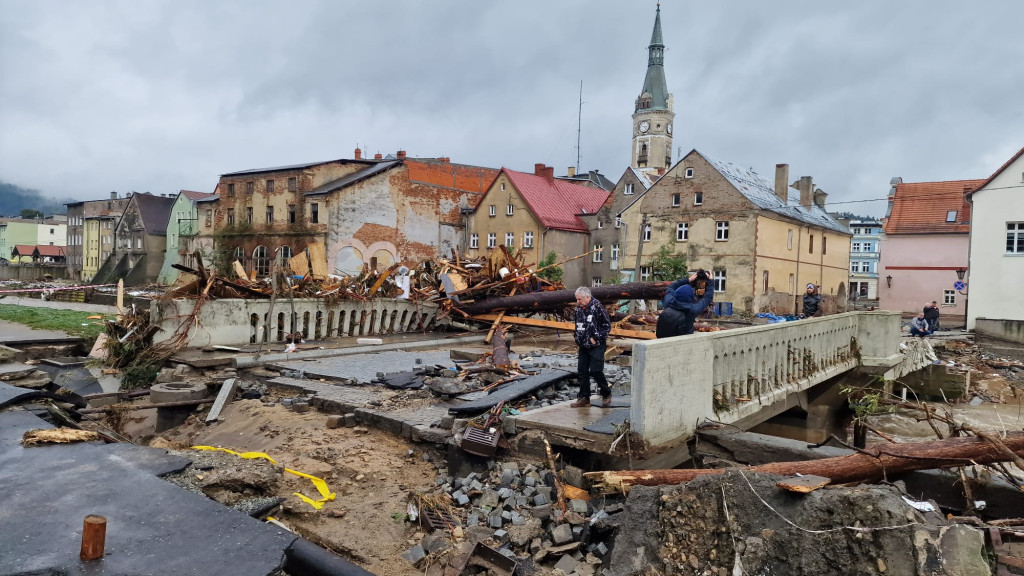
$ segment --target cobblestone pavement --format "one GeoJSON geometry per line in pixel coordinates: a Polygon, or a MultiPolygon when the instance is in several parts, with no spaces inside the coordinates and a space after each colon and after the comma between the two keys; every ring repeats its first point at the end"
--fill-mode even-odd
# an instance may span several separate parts
{"type": "Polygon", "coordinates": [[[386,351],[378,353],[356,354],[338,357],[332,357],[273,363],[270,367],[304,373],[306,378],[322,378],[367,383],[377,378],[378,373],[393,373],[413,370],[425,366],[441,365],[447,367],[454,367],[449,351],[386,351]]]}

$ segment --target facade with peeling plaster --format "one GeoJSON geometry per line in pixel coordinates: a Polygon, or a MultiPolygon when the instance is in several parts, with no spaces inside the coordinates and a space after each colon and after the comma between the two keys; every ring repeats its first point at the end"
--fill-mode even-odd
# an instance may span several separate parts
{"type": "Polygon", "coordinates": [[[397,262],[413,263],[440,255],[449,256],[461,246],[464,227],[463,213],[470,210],[496,175],[498,170],[450,163],[449,158],[427,159],[407,158],[404,150],[386,158],[363,159],[358,148],[354,158],[224,174],[218,184],[218,200],[199,203],[199,236],[211,239],[209,260],[221,267],[236,259],[257,276],[268,276],[271,262],[284,261],[316,241],[325,244],[328,269],[340,274],[356,274],[365,266],[380,269],[397,262]]]}
{"type": "Polygon", "coordinates": [[[106,258],[91,282],[97,284],[113,283],[120,279],[124,279],[126,285],[137,286],[156,282],[164,260],[168,219],[175,199],[164,195],[158,196],[148,193],[134,193],[128,199],[126,206],[117,223],[114,233],[114,251],[106,258]]]}
{"type": "Polygon", "coordinates": [[[128,197],[119,197],[117,192],[111,192],[109,199],[67,203],[67,264],[70,278],[75,280],[90,281],[114,249],[114,232],[117,222],[129,201],[128,197]]]}

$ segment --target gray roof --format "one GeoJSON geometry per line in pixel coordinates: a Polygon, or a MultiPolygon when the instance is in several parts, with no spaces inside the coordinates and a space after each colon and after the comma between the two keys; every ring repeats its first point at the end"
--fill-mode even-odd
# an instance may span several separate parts
{"type": "Polygon", "coordinates": [[[255,174],[279,171],[288,171],[299,170],[330,163],[340,163],[344,164],[351,163],[368,164],[378,162],[378,160],[364,159],[354,160],[356,159],[339,159],[332,160],[306,163],[275,167],[252,169],[223,174],[220,176],[237,176],[249,174],[255,174]]]}
{"type": "Polygon", "coordinates": [[[326,183],[304,194],[309,195],[320,195],[329,193],[335,190],[340,189],[375,175],[386,171],[403,163],[400,159],[395,161],[379,161],[358,171],[335,180],[326,183]]]}
{"type": "Polygon", "coordinates": [[[789,196],[786,205],[775,195],[774,186],[752,169],[741,168],[727,162],[715,160],[695,150],[695,152],[703,157],[730,182],[733,186],[757,207],[796,220],[802,221],[808,224],[833,230],[845,234],[851,234],[850,230],[840,223],[823,209],[815,204],[809,209],[801,206],[799,197],[789,196]]]}

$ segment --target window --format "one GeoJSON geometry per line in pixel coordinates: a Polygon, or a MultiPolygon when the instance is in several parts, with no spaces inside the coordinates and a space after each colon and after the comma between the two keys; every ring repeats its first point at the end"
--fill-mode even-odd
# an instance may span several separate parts
{"type": "Polygon", "coordinates": [[[1006,253],[1011,254],[1024,254],[1024,222],[1008,222],[1006,226],[1006,253]]]}
{"type": "Polygon", "coordinates": [[[275,184],[274,180],[267,180],[266,183],[266,193],[269,194],[273,194],[275,189],[275,184]]]}
{"type": "Polygon", "coordinates": [[[233,208],[229,208],[228,210],[227,208],[227,215],[226,217],[227,221],[227,225],[234,225],[235,223],[235,211],[233,208]]]}
{"type": "Polygon", "coordinates": [[[523,243],[523,248],[532,248],[533,246],[534,234],[531,230],[527,232],[524,232],[523,243]]]}
{"type": "Polygon", "coordinates": [[[672,197],[672,207],[676,207],[680,206],[680,194],[673,194],[672,197]]]}
{"type": "Polygon", "coordinates": [[[599,244],[595,244],[593,254],[593,262],[598,263],[603,262],[603,245],[599,244]]]}
{"type": "Polygon", "coordinates": [[[603,221],[599,220],[597,222],[597,228],[599,229],[603,229],[603,221]]]}
{"type": "Polygon", "coordinates": [[[685,178],[692,178],[694,175],[694,169],[691,167],[687,167],[684,172],[685,178]]]}
{"type": "Polygon", "coordinates": [[[814,235],[809,235],[809,246],[808,244],[809,253],[812,254],[814,253],[814,235]]]}
{"type": "Polygon", "coordinates": [[[288,246],[283,246],[280,248],[280,252],[282,259],[282,261],[286,263],[293,257],[292,249],[288,246]]]}
{"type": "Polygon", "coordinates": [[[246,194],[248,195],[252,195],[254,191],[254,182],[250,181],[246,183],[246,194]]]}
{"type": "Polygon", "coordinates": [[[634,185],[631,183],[627,183],[629,184],[625,184],[624,190],[624,194],[627,195],[633,195],[634,193],[634,185]]]}
{"type": "Polygon", "coordinates": [[[505,246],[508,248],[514,248],[514,242],[515,236],[514,232],[506,232],[505,237],[505,246]]]}
{"type": "Polygon", "coordinates": [[[489,233],[488,236],[487,243],[487,247],[490,248],[495,248],[496,246],[496,233],[489,233]]]}
{"type": "Polygon", "coordinates": [[[235,187],[234,183],[229,183],[227,186],[227,196],[230,197],[234,197],[235,195],[235,187]]]}
{"type": "Polygon", "coordinates": [[[617,217],[615,219],[615,227],[616,229],[620,229],[622,224],[622,222],[621,218],[617,217]]]}
{"type": "Polygon", "coordinates": [[[956,304],[956,299],[955,301],[956,294],[955,290],[943,290],[943,305],[951,305],[951,306],[956,304]]]}
{"type": "Polygon", "coordinates": [[[288,191],[293,192],[297,191],[297,177],[289,177],[287,181],[288,191]]]}
{"type": "Polygon", "coordinates": [[[269,223],[273,223],[274,221],[274,207],[272,206],[267,206],[266,211],[266,222],[269,223]]]}
{"type": "Polygon", "coordinates": [[[600,277],[593,277],[592,280],[592,287],[598,287],[602,286],[602,278],[600,277]]]}
{"type": "Polygon", "coordinates": [[[52,236],[54,234],[54,230],[55,229],[51,228],[50,227],[49,232],[52,236]]]}
{"type": "Polygon", "coordinates": [[[718,293],[725,292],[726,288],[726,270],[715,270],[713,273],[714,288],[714,292],[718,293]]]}
{"type": "Polygon", "coordinates": [[[213,216],[213,210],[208,208],[205,212],[205,225],[208,227],[212,226],[213,216]]]}
{"type": "Polygon", "coordinates": [[[860,234],[862,233],[860,228],[854,227],[856,228],[852,228],[852,233],[855,234],[860,234]]]}
{"type": "Polygon", "coordinates": [[[688,223],[677,223],[676,238],[676,242],[688,241],[688,223]]]}
{"type": "Polygon", "coordinates": [[[269,275],[269,260],[267,247],[261,245],[256,247],[253,253],[253,266],[257,274],[258,275],[265,276],[269,275]]]}
{"type": "Polygon", "coordinates": [[[143,245],[142,237],[137,235],[136,240],[136,248],[138,249],[142,249],[142,243],[143,245]]]}
{"type": "Polygon", "coordinates": [[[762,286],[762,290],[765,295],[768,292],[769,284],[769,273],[768,269],[763,271],[762,286]]]}
{"type": "Polygon", "coordinates": [[[647,242],[651,240],[651,225],[647,223],[644,227],[643,232],[643,242],[647,242]]]}
{"type": "Polygon", "coordinates": [[[505,183],[501,183],[500,185],[500,189],[501,191],[505,191],[506,187],[505,183]]]}
{"type": "Polygon", "coordinates": [[[507,205],[507,213],[506,211],[507,216],[512,216],[514,213],[514,207],[511,203],[507,205]]]}
{"type": "Polygon", "coordinates": [[[956,222],[957,215],[957,211],[955,210],[948,210],[947,213],[946,218],[946,222],[956,222]]]}
{"type": "Polygon", "coordinates": [[[479,234],[471,234],[469,247],[473,249],[477,249],[479,246],[479,234]]]}
{"type": "Polygon", "coordinates": [[[243,250],[240,246],[235,248],[234,253],[234,260],[244,265],[245,259],[243,250]]]}
{"type": "Polygon", "coordinates": [[[612,244],[611,247],[610,257],[612,262],[614,263],[618,261],[620,254],[620,248],[619,244],[612,244]]]}
{"type": "Polygon", "coordinates": [[[496,206],[494,205],[490,205],[489,208],[489,216],[491,217],[495,217],[496,215],[496,206]]]}
{"type": "Polygon", "coordinates": [[[716,221],[716,241],[727,241],[729,236],[729,223],[726,221],[716,221]]]}
{"type": "Polygon", "coordinates": [[[311,223],[319,223],[318,203],[311,203],[311,223]]]}
{"type": "Polygon", "coordinates": [[[703,203],[703,193],[701,192],[696,192],[694,198],[694,205],[702,205],[703,203]]]}
{"type": "Polygon", "coordinates": [[[825,255],[827,254],[827,236],[823,234],[822,237],[822,254],[825,255]]]}
{"type": "Polygon", "coordinates": [[[852,245],[851,251],[854,252],[860,252],[862,244],[859,242],[853,242],[852,245]]]}
{"type": "Polygon", "coordinates": [[[253,211],[252,207],[247,207],[246,210],[246,220],[248,224],[252,224],[253,222],[253,211]]]}
{"type": "Polygon", "coordinates": [[[652,271],[651,267],[647,266],[640,266],[640,281],[649,281],[651,277],[651,273],[652,271]]]}

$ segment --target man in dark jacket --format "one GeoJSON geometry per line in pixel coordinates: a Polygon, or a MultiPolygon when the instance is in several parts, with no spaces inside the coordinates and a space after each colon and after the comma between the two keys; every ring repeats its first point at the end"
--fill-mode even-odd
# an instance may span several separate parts
{"type": "Polygon", "coordinates": [[[821,304],[822,299],[816,287],[812,282],[806,285],[806,292],[803,298],[803,316],[810,317],[821,316],[823,312],[821,304]]]}
{"type": "Polygon", "coordinates": [[[940,312],[936,301],[932,301],[930,305],[926,305],[923,309],[924,318],[927,322],[929,331],[933,332],[939,329],[939,320],[940,312]]]}
{"type": "Polygon", "coordinates": [[[590,380],[592,376],[597,383],[602,399],[602,406],[606,407],[611,406],[611,391],[603,372],[604,356],[607,347],[606,340],[611,328],[611,322],[603,304],[593,298],[588,287],[579,287],[575,293],[578,306],[575,312],[575,325],[574,338],[578,348],[578,378],[579,390],[578,399],[570,405],[574,407],[589,407],[591,391],[590,380]]]}
{"type": "Polygon", "coordinates": [[[656,329],[656,338],[665,338],[675,336],[693,334],[696,317],[709,307],[713,302],[713,290],[711,286],[707,286],[704,295],[700,300],[695,302],[695,292],[690,284],[697,279],[698,273],[694,273],[688,278],[679,279],[670,284],[663,301],[663,309],[658,318],[656,329]]]}

